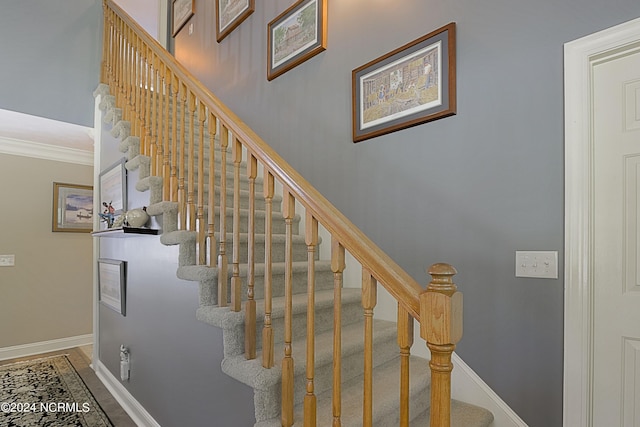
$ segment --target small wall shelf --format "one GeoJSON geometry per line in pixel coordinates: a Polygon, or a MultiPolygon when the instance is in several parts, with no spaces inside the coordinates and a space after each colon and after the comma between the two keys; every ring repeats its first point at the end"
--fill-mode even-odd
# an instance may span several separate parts
{"type": "Polygon", "coordinates": [[[125,227],[102,230],[90,233],[94,236],[99,237],[121,238],[128,237],[133,237],[137,235],[157,235],[160,230],[147,228],[125,227]]]}

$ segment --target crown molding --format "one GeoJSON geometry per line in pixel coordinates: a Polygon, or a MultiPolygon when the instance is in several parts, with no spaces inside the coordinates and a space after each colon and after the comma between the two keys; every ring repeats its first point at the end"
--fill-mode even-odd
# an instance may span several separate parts
{"type": "Polygon", "coordinates": [[[42,159],[91,166],[94,164],[93,152],[89,151],[63,147],[4,137],[0,137],[0,153],[42,159]]]}

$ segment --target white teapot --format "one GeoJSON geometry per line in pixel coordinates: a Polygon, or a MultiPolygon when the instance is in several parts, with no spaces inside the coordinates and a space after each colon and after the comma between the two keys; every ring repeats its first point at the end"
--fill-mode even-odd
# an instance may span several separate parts
{"type": "Polygon", "coordinates": [[[125,216],[125,223],[129,225],[127,226],[139,228],[144,226],[148,221],[150,217],[146,211],[146,207],[142,207],[144,208],[135,209],[128,211],[124,214],[125,216]]]}

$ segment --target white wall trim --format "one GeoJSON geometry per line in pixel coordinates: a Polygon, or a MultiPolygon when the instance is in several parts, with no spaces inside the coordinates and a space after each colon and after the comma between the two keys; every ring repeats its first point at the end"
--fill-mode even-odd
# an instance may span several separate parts
{"type": "Polygon", "coordinates": [[[592,426],[591,382],[592,378],[591,343],[593,314],[591,265],[592,253],[592,238],[591,234],[592,220],[591,206],[592,196],[591,180],[592,118],[592,85],[591,72],[594,62],[605,55],[640,41],[640,19],[636,19],[565,44],[564,48],[565,70],[564,80],[565,88],[565,276],[564,354],[563,421],[564,426],[592,426]]]}
{"type": "Polygon", "coordinates": [[[94,365],[94,370],[97,376],[125,411],[139,427],[160,427],[160,425],[131,394],[122,384],[106,367],[101,361],[97,361],[94,365]]]}
{"type": "Polygon", "coordinates": [[[9,347],[0,348],[0,360],[4,360],[28,356],[71,348],[81,346],[93,344],[93,335],[91,334],[77,336],[64,338],[27,344],[9,347]]]}
{"type": "MultiPolygon", "coordinates": [[[[94,212],[100,212],[102,208],[99,195],[100,183],[100,171],[102,170],[101,159],[102,136],[103,126],[103,114],[99,107],[102,100],[102,95],[98,93],[94,100],[94,142],[93,163],[94,167],[93,171],[94,207],[94,212]]],[[[96,237],[93,241],[93,297],[92,301],[93,307],[93,333],[94,339],[93,343],[92,368],[94,368],[93,361],[98,361],[100,349],[99,342],[99,314],[100,310],[99,301],[99,289],[98,266],[97,260],[100,258],[100,239],[96,237]]],[[[95,215],[93,224],[94,230],[100,230],[100,220],[99,216],[95,215]]]]}
{"type": "Polygon", "coordinates": [[[158,41],[164,48],[168,50],[168,35],[169,31],[168,26],[168,0],[158,0],[158,41]]]}
{"type": "Polygon", "coordinates": [[[527,427],[527,425],[495,392],[454,352],[452,356],[452,360],[454,367],[452,374],[452,398],[479,406],[491,411],[494,416],[494,421],[491,427],[527,427]]]}
{"type": "Polygon", "coordinates": [[[62,162],[93,166],[93,153],[89,151],[51,145],[4,137],[0,139],[0,153],[62,162]]]}

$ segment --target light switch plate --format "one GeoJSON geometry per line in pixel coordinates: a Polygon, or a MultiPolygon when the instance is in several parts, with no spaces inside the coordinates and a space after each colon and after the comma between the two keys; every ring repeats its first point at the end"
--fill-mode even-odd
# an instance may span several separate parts
{"type": "Polygon", "coordinates": [[[0,255],[0,267],[7,266],[14,266],[15,264],[15,255],[0,255]]]}
{"type": "Polygon", "coordinates": [[[553,279],[558,279],[558,251],[516,251],[516,255],[515,259],[516,265],[515,269],[516,277],[546,278],[553,279]]]}

